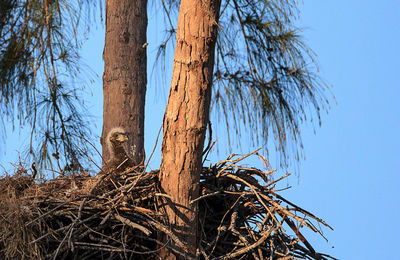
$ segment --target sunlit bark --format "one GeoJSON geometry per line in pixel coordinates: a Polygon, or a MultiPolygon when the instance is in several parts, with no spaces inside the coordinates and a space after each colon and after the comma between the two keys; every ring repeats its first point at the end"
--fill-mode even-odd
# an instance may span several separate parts
{"type": "MultiPolygon", "coordinates": [[[[167,107],[164,117],[163,128],[162,161],[160,174],[161,186],[163,190],[172,199],[165,199],[164,209],[174,232],[184,244],[183,250],[191,256],[195,256],[199,241],[197,213],[198,209],[197,203],[189,203],[199,195],[199,180],[202,163],[202,154],[207,123],[209,118],[215,44],[217,36],[217,25],[220,1],[205,0],[201,1],[183,0],[180,7],[178,20],[176,49],[173,66],[173,73],[167,107]]],[[[162,258],[179,258],[172,253],[163,251],[162,258]]]]}

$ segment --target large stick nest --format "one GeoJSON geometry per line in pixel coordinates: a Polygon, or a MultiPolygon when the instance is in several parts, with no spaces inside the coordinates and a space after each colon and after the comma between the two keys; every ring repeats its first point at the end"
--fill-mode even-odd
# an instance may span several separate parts
{"type": "MultiPolygon", "coordinates": [[[[158,259],[158,250],[163,247],[169,247],[171,239],[176,246],[183,243],[170,231],[169,225],[156,206],[163,195],[158,188],[158,171],[141,172],[136,169],[130,169],[118,174],[114,171],[93,177],[87,174],[63,176],[37,184],[27,171],[20,167],[13,176],[6,176],[0,180],[0,259],[158,259]],[[169,237],[165,243],[160,237],[169,237]]],[[[240,167],[237,163],[247,156],[231,157],[209,168],[203,168],[201,175],[201,195],[195,202],[199,202],[199,233],[201,237],[199,251],[200,259],[335,259],[327,255],[318,253],[300,232],[302,227],[321,233],[317,226],[325,226],[330,228],[325,222],[280,196],[275,190],[276,183],[286,176],[274,181],[270,180],[273,171],[264,172],[257,169],[240,167]]]]}

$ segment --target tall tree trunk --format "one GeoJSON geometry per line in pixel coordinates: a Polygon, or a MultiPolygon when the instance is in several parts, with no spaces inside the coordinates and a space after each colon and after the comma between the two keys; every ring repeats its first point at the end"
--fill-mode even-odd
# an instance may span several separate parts
{"type": "Polygon", "coordinates": [[[104,98],[103,113],[103,128],[101,140],[103,155],[103,164],[108,161],[110,156],[105,139],[109,131],[116,127],[122,127],[128,135],[129,140],[127,147],[128,152],[137,166],[144,158],[144,118],[145,98],[147,79],[146,33],[147,27],[147,0],[122,0],[116,1],[106,0],[106,23],[105,44],[103,56],[104,60],[103,91],[104,98]]]}
{"type": "MultiPolygon", "coordinates": [[[[189,202],[199,196],[199,179],[202,166],[202,157],[206,128],[209,117],[215,45],[217,34],[217,24],[220,5],[220,0],[182,0],[179,13],[177,32],[177,41],[173,67],[173,73],[169,96],[163,123],[162,161],[160,171],[161,188],[172,199],[165,199],[164,207],[173,231],[184,244],[183,251],[195,258],[198,245],[198,221],[197,217],[198,209],[198,204],[189,202]]],[[[164,259],[180,258],[170,251],[160,252],[164,259]]],[[[172,243],[171,247],[178,247],[172,243]]]]}

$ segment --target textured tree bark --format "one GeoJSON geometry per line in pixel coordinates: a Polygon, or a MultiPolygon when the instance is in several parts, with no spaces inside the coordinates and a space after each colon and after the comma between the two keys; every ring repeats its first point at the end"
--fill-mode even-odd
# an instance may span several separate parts
{"type": "MultiPolygon", "coordinates": [[[[169,96],[163,123],[162,163],[160,169],[161,188],[171,199],[165,198],[163,205],[173,231],[184,244],[180,249],[190,256],[195,257],[199,242],[198,231],[197,203],[191,204],[190,201],[199,197],[199,179],[202,166],[202,157],[206,128],[209,117],[215,46],[217,35],[217,24],[220,5],[220,0],[182,0],[179,13],[177,32],[177,40],[173,68],[173,73],[169,96]]],[[[165,248],[159,255],[164,259],[184,259],[165,248]]],[[[169,244],[173,247],[179,248],[176,244],[169,244]]]]}
{"type": "Polygon", "coordinates": [[[129,140],[127,144],[127,151],[137,166],[144,158],[144,116],[145,98],[147,79],[146,33],[147,27],[147,0],[122,0],[116,1],[106,0],[106,23],[105,44],[103,56],[104,60],[103,89],[104,100],[103,109],[103,128],[101,140],[103,155],[103,164],[107,162],[110,157],[105,139],[108,133],[112,128],[119,127],[123,128],[127,133],[129,140]]]}

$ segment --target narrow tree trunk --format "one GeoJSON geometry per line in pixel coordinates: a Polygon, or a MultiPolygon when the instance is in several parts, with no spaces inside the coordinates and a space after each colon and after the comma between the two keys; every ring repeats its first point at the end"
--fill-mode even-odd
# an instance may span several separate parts
{"type": "Polygon", "coordinates": [[[106,0],[106,23],[105,44],[103,56],[104,60],[103,91],[104,98],[103,113],[103,128],[101,141],[103,153],[103,164],[108,161],[110,156],[105,139],[108,133],[112,128],[119,127],[123,128],[128,135],[129,140],[127,147],[129,154],[137,165],[144,159],[144,116],[145,98],[147,78],[146,63],[147,62],[146,51],[147,9],[147,0],[122,0],[116,1],[106,0]]]}
{"type": "MultiPolygon", "coordinates": [[[[164,207],[173,231],[184,244],[183,251],[195,258],[199,240],[198,234],[197,203],[190,204],[190,201],[199,197],[199,179],[202,166],[202,154],[206,128],[209,117],[215,44],[217,36],[217,24],[220,5],[220,0],[182,0],[179,13],[177,32],[177,41],[173,67],[173,73],[167,107],[164,117],[163,128],[162,160],[160,174],[161,188],[172,199],[165,199],[164,207]]],[[[180,258],[170,251],[164,250],[160,253],[163,259],[180,258]]],[[[171,244],[174,248],[179,245],[171,244]]]]}

